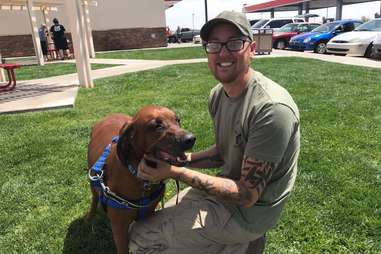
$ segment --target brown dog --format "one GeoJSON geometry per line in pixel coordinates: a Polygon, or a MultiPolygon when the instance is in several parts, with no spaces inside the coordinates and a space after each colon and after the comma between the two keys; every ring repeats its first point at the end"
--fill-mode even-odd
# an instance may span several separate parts
{"type": "Polygon", "coordinates": [[[157,184],[148,184],[136,177],[136,170],[145,153],[174,165],[183,165],[186,161],[185,151],[189,149],[194,145],[195,137],[181,128],[176,114],[167,108],[156,106],[146,106],[139,111],[134,118],[120,114],[111,115],[98,122],[92,129],[90,142],[88,146],[88,165],[90,179],[100,173],[92,169],[104,152],[106,146],[111,143],[114,136],[119,136],[119,140],[111,144],[109,153],[102,169],[102,177],[103,190],[101,186],[91,186],[92,196],[92,203],[86,219],[88,221],[93,217],[96,211],[100,196],[104,206],[106,200],[107,214],[110,219],[114,240],[118,253],[128,253],[128,231],[130,223],[136,219],[141,209],[145,209],[145,214],[152,214],[157,204],[163,196],[163,185],[157,184]],[[143,205],[139,202],[143,197],[152,199],[143,205]],[[120,201],[128,204],[125,208],[116,207],[120,201]],[[110,195],[104,195],[104,188],[108,188],[110,195]],[[107,203],[109,200],[112,204],[107,203]]]}

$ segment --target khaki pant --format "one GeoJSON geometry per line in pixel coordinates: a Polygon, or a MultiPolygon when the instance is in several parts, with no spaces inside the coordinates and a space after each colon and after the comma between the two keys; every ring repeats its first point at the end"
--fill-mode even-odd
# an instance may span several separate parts
{"type": "Polygon", "coordinates": [[[249,232],[243,229],[232,217],[230,212],[219,202],[214,198],[201,191],[191,188],[187,188],[181,192],[179,198],[180,202],[175,207],[175,196],[166,204],[166,208],[158,212],[153,216],[143,221],[136,222],[131,226],[130,235],[130,251],[135,254],[153,254],[157,253],[168,254],[239,254],[251,253],[252,243],[248,251],[249,244],[257,239],[262,239],[260,235],[249,232]]]}

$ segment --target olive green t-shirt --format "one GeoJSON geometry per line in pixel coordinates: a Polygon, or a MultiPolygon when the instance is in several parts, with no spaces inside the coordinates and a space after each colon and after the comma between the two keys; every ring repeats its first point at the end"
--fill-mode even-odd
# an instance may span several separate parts
{"type": "Polygon", "coordinates": [[[234,218],[246,229],[252,232],[260,234],[264,233],[276,225],[285,202],[293,186],[297,172],[297,163],[300,147],[299,116],[298,108],[289,93],[282,87],[258,72],[254,72],[253,76],[247,85],[247,89],[238,97],[231,98],[226,95],[221,84],[213,88],[209,97],[209,111],[212,117],[214,124],[216,144],[218,150],[225,163],[222,167],[220,175],[236,180],[240,179],[243,156],[253,156],[259,160],[272,162],[276,165],[273,174],[257,203],[249,208],[240,207],[228,202],[222,201],[231,212],[234,218]]]}

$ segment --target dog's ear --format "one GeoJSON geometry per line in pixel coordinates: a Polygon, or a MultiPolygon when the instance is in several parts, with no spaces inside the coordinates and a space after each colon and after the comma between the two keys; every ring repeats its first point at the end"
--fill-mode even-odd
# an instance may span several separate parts
{"type": "Polygon", "coordinates": [[[119,132],[119,137],[123,137],[128,138],[128,137],[132,138],[135,134],[135,130],[133,122],[133,120],[129,120],[129,121],[125,123],[122,127],[119,132]]]}

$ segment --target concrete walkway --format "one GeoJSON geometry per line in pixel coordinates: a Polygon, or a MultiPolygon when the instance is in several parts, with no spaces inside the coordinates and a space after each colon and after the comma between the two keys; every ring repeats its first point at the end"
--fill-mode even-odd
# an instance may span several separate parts
{"type": "MultiPolygon", "coordinates": [[[[79,88],[79,83],[77,73],[39,79],[23,81],[18,81],[16,89],[6,92],[0,92],[0,114],[21,112],[43,110],[54,108],[73,107],[75,103],[75,99],[79,88]]],[[[135,72],[162,67],[167,65],[206,62],[206,59],[175,60],[167,61],[145,60],[129,60],[107,59],[91,59],[91,63],[116,64],[121,64],[118,66],[96,70],[92,70],[93,79],[96,79],[119,75],[126,73],[135,72]]],[[[64,61],[74,63],[74,60],[64,61]]]]}
{"type": "MultiPolygon", "coordinates": [[[[78,76],[75,72],[74,74],[63,75],[54,77],[32,80],[18,82],[15,90],[0,93],[0,114],[51,109],[52,108],[73,107],[75,103],[75,99],[79,88],[78,76]]],[[[152,69],[175,64],[186,64],[191,63],[206,62],[206,59],[172,60],[162,61],[164,60],[131,60],[109,59],[91,59],[91,63],[106,64],[117,64],[121,65],[103,69],[93,70],[92,73],[93,78],[96,79],[119,75],[126,73],[135,72],[152,69]]],[[[381,68],[381,61],[373,60],[357,57],[348,57],[328,55],[321,55],[308,52],[299,52],[280,50],[275,50],[269,55],[260,55],[254,56],[259,58],[266,57],[295,57],[312,58],[326,61],[377,68],[381,68]]],[[[64,61],[74,63],[74,60],[64,61]]]]}

